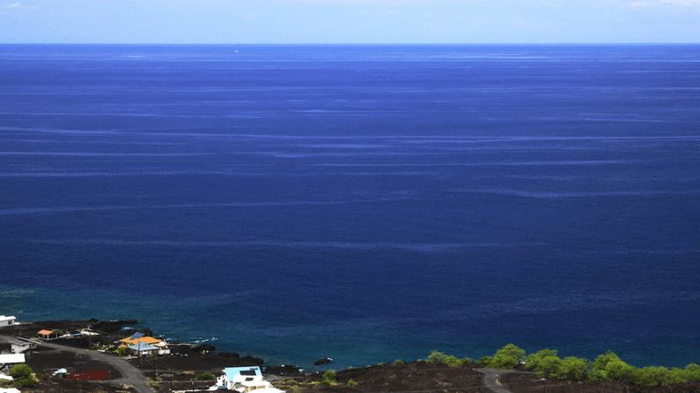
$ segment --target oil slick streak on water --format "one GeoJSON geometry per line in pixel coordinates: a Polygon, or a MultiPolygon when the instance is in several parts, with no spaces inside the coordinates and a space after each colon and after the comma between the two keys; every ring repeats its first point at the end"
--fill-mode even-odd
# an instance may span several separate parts
{"type": "Polygon", "coordinates": [[[337,367],[420,357],[434,348],[476,358],[511,340],[532,349],[544,346],[588,356],[611,348],[637,364],[699,362],[700,347],[700,234],[700,46],[562,47],[315,47],[1,46],[0,51],[0,311],[31,319],[68,318],[138,318],[170,337],[186,339],[216,338],[220,348],[257,354],[271,361],[305,364],[325,355],[338,359],[337,367]]]}

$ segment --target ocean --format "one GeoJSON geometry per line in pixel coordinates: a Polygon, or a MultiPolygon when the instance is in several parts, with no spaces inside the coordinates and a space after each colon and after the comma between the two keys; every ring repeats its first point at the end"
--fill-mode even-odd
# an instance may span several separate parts
{"type": "Polygon", "coordinates": [[[270,363],[309,365],[318,357],[333,356],[335,368],[423,358],[433,349],[478,358],[511,341],[529,350],[552,347],[564,355],[592,356],[611,349],[635,365],[662,364],[676,367],[700,359],[700,46],[98,46],[0,45],[0,312],[24,319],[135,318],[169,338],[212,343],[220,349],[263,357],[270,363]]]}

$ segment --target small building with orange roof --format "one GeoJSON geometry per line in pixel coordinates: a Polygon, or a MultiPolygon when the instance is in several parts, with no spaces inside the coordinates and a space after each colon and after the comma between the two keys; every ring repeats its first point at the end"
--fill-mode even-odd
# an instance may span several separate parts
{"type": "Polygon", "coordinates": [[[145,352],[156,353],[159,355],[164,355],[171,354],[166,341],[142,334],[143,333],[136,333],[131,336],[118,341],[121,347],[126,347],[139,354],[139,356],[145,352]]]}
{"type": "Polygon", "coordinates": [[[38,337],[43,340],[50,340],[58,337],[58,335],[55,331],[46,329],[41,329],[37,334],[38,337]]]}

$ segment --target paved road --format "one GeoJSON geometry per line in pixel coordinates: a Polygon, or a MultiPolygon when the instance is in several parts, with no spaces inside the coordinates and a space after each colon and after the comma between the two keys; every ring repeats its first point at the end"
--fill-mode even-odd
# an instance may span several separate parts
{"type": "MultiPolygon", "coordinates": [[[[107,354],[93,350],[81,349],[45,342],[39,342],[40,346],[52,349],[75,353],[89,357],[96,361],[102,362],[110,365],[119,371],[123,378],[112,381],[118,383],[132,385],[138,393],[156,393],[148,384],[142,371],[126,361],[116,356],[107,354]]],[[[13,337],[0,336],[0,340],[4,341],[13,337]]]]}
{"type": "Polygon", "coordinates": [[[493,393],[512,393],[501,384],[500,378],[505,375],[517,373],[522,373],[522,372],[511,370],[505,370],[497,369],[486,368],[477,370],[484,374],[483,383],[486,388],[493,393]]]}

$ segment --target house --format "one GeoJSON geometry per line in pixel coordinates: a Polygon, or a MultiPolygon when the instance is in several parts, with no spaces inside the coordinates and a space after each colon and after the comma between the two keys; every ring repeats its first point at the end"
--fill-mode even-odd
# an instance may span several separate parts
{"type": "Polygon", "coordinates": [[[24,353],[30,350],[37,349],[37,344],[31,341],[11,338],[6,338],[5,341],[9,343],[10,347],[11,353],[17,354],[24,353]]]}
{"type": "Polygon", "coordinates": [[[142,333],[136,333],[131,336],[121,340],[119,342],[121,346],[125,346],[140,356],[148,355],[147,356],[156,354],[159,355],[166,355],[170,354],[170,350],[166,341],[152,337],[143,335],[142,333]],[[144,349],[144,348],[154,347],[156,349],[144,349]]]}
{"type": "Polygon", "coordinates": [[[143,335],[142,333],[136,333],[131,336],[118,341],[122,344],[128,346],[132,345],[136,345],[140,343],[151,345],[163,345],[163,344],[167,345],[164,340],[157,339],[153,337],[143,335]]]}
{"type": "Polygon", "coordinates": [[[217,384],[209,389],[212,390],[224,390],[235,391],[241,393],[255,392],[256,393],[286,393],[283,391],[275,388],[268,382],[264,380],[260,368],[256,366],[250,367],[232,367],[226,368],[222,371],[222,375],[217,380],[217,384]]]}
{"type": "Polygon", "coordinates": [[[157,355],[161,356],[166,355],[170,355],[170,350],[167,346],[167,344],[162,343],[154,345],[148,344],[142,342],[138,342],[137,344],[128,345],[128,347],[134,355],[141,356],[150,356],[157,355]]]}
{"type": "Polygon", "coordinates": [[[139,342],[140,343],[129,345],[128,347],[134,355],[141,357],[142,356],[154,356],[158,354],[159,348],[155,346],[139,342]]]}
{"type": "Polygon", "coordinates": [[[10,316],[0,315],[0,327],[12,326],[16,324],[16,317],[12,316],[10,316]]]}
{"type": "Polygon", "coordinates": [[[43,340],[49,340],[54,339],[58,337],[58,333],[52,330],[45,329],[41,329],[37,334],[38,337],[43,340]]]}
{"type": "Polygon", "coordinates": [[[18,364],[22,364],[26,362],[25,355],[23,354],[4,354],[0,355],[0,368],[4,367],[5,366],[18,364]]]}
{"type": "Polygon", "coordinates": [[[21,391],[15,388],[3,389],[5,388],[0,388],[0,393],[21,393],[21,391]]]}

